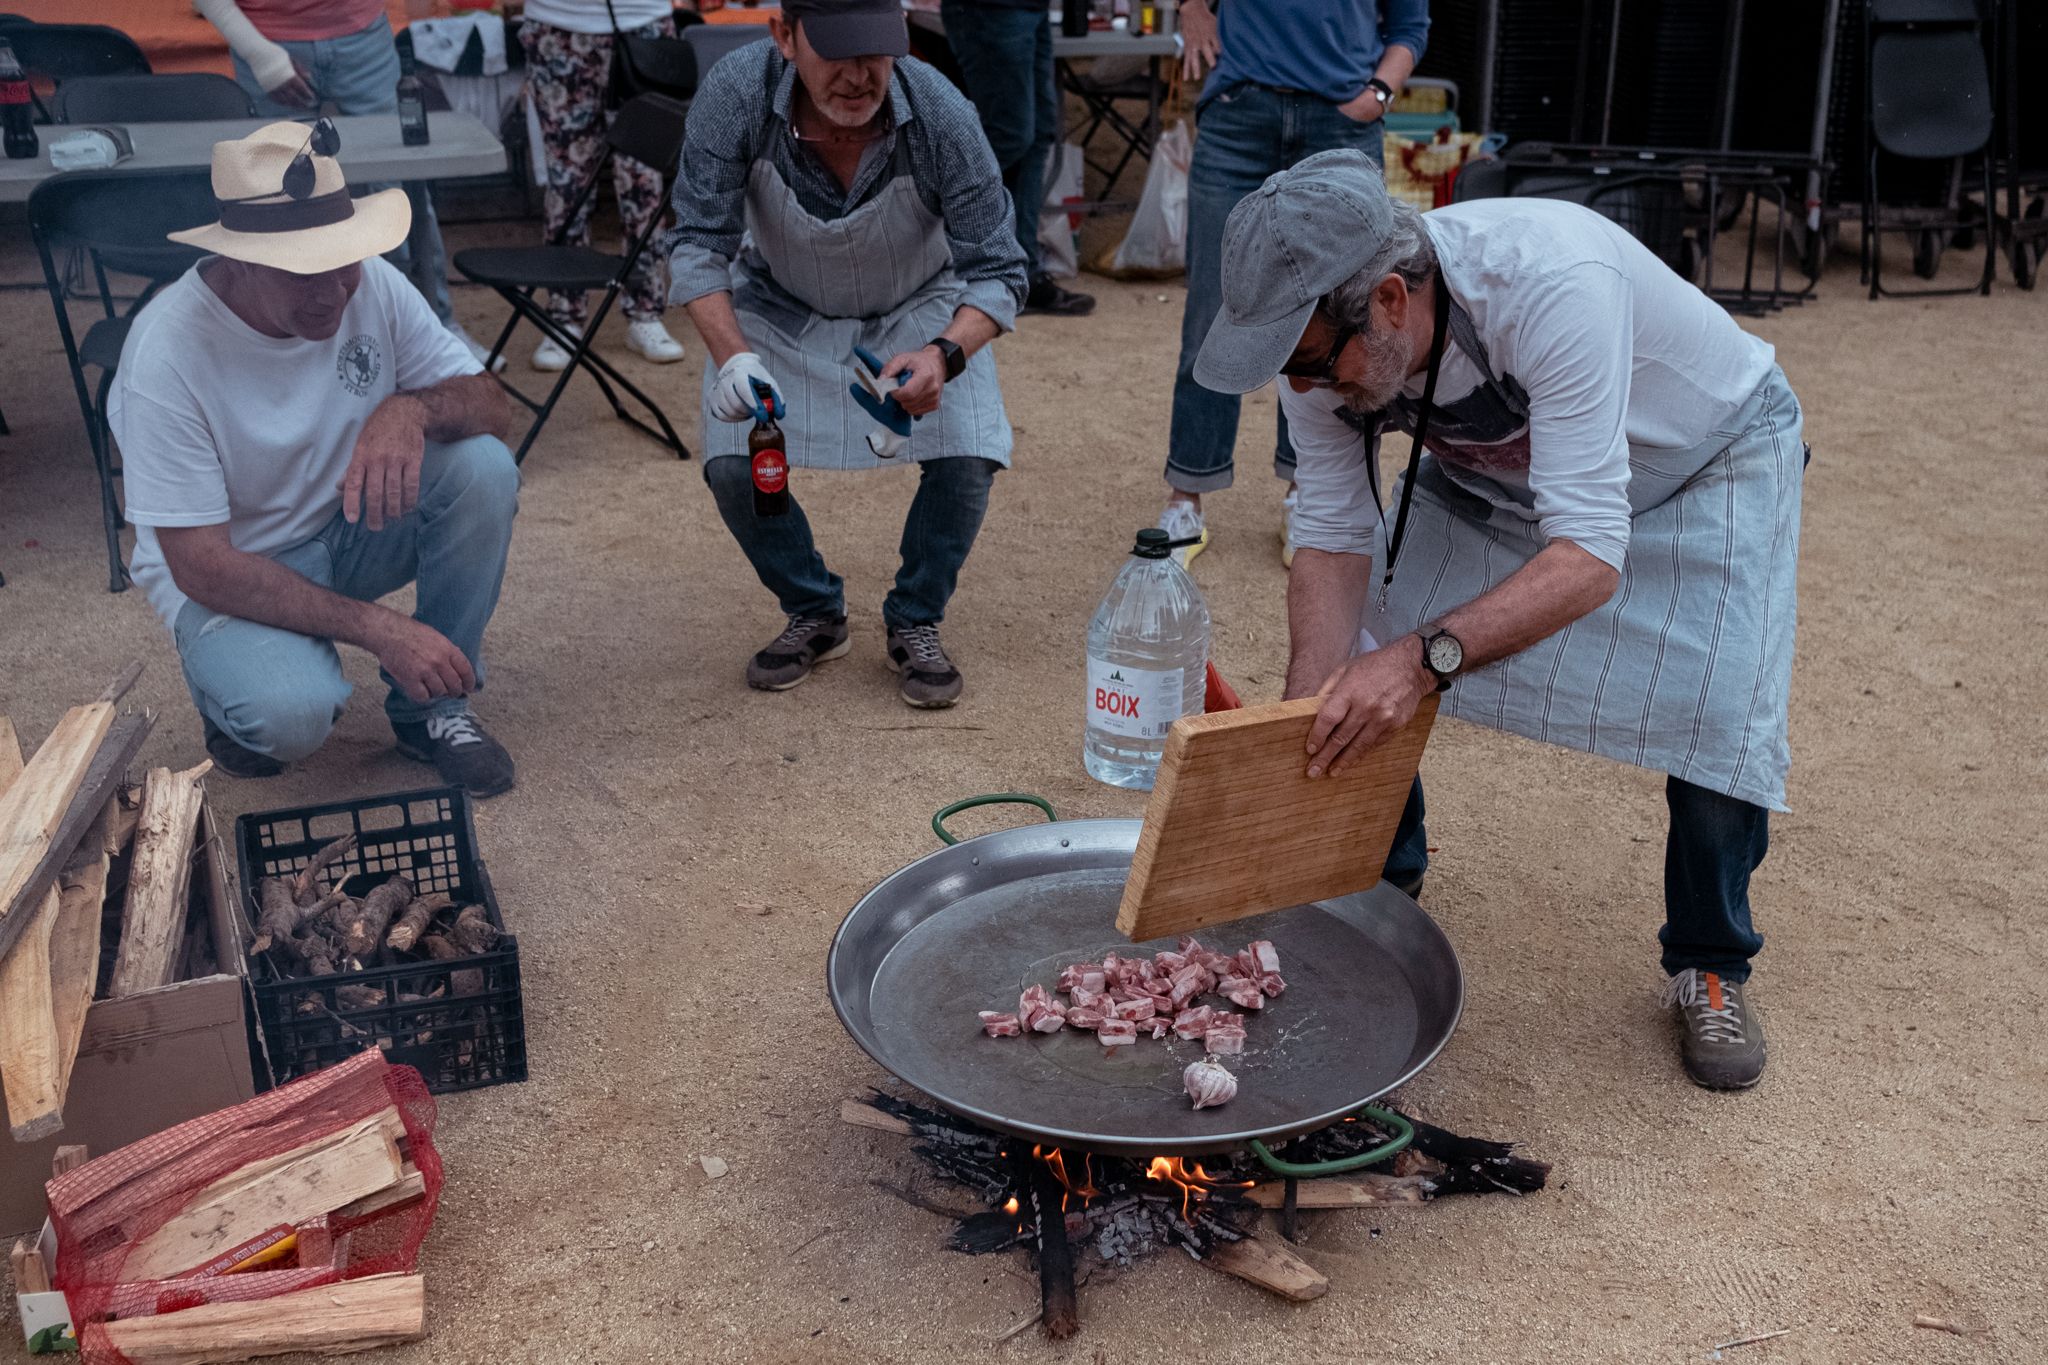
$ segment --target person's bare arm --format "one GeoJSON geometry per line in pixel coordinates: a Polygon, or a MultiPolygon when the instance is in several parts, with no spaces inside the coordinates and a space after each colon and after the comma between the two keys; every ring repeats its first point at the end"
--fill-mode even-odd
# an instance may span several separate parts
{"type": "MultiPolygon", "coordinates": [[[[938,408],[945,381],[943,357],[935,346],[928,344],[918,349],[893,356],[884,366],[880,376],[885,379],[907,371],[911,377],[893,392],[903,409],[913,416],[920,416],[938,408]]],[[[962,304],[941,335],[959,345],[969,358],[1000,334],[1001,329],[995,320],[978,308],[962,304]]]]}
{"type": "Polygon", "coordinates": [[[422,390],[397,393],[384,400],[365,422],[341,485],[344,517],[352,523],[367,517],[370,530],[381,531],[387,518],[395,520],[409,514],[418,502],[425,441],[448,442],[485,434],[502,437],[509,422],[508,404],[499,382],[486,373],[454,377],[422,390]]]}
{"type": "MultiPolygon", "coordinates": [[[[1386,47],[1374,73],[1376,78],[1386,83],[1397,97],[1413,72],[1418,60],[1415,52],[1403,44],[1395,43],[1386,47]]],[[[1368,86],[1339,108],[1346,116],[1360,122],[1369,122],[1382,116],[1385,111],[1372,87],[1368,86]]]]}
{"type": "Polygon", "coordinates": [[[688,302],[685,309],[704,343],[714,365],[722,367],[732,356],[749,350],[729,293],[722,291],[700,296],[688,302]]]}
{"type": "Polygon", "coordinates": [[[191,600],[217,613],[310,636],[348,643],[372,652],[413,701],[468,694],[475,686],[474,671],[464,653],[431,627],[376,603],[359,601],[326,589],[270,558],[237,550],[232,544],[225,523],[200,527],[156,529],[159,545],[175,583],[191,600]]]}
{"type": "Polygon", "coordinates": [[[1284,698],[1293,699],[1314,695],[1354,652],[1358,639],[1372,561],[1369,555],[1337,553],[1303,547],[1298,549],[1288,577],[1287,597],[1290,651],[1284,698]]]}
{"type": "MultiPolygon", "coordinates": [[[[1464,651],[1464,672],[1518,653],[1598,608],[1611,597],[1620,580],[1617,570],[1570,541],[1556,540],[1489,592],[1438,618],[1434,624],[1456,636],[1464,651]]],[[[1409,721],[1421,699],[1436,687],[1436,679],[1422,663],[1421,636],[1413,632],[1334,669],[1316,690],[1326,698],[1307,741],[1309,777],[1344,771],[1380,740],[1409,721]]],[[[1290,668],[1289,695],[1296,695],[1294,670],[1290,668]]],[[[1290,585],[1290,618],[1294,591],[1290,585]]]]}

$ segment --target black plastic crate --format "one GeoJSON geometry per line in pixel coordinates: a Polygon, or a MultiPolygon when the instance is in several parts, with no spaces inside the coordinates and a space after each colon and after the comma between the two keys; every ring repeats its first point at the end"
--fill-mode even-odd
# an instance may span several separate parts
{"type": "MultiPolygon", "coordinates": [[[[394,1062],[415,1066],[436,1093],[526,1080],[527,1065],[517,941],[507,933],[491,952],[458,960],[405,963],[327,976],[286,978],[262,957],[251,962],[251,977],[273,1079],[282,1083],[343,1060],[374,1043],[394,1062]]],[[[244,815],[235,824],[243,913],[255,923],[257,880],[300,870],[320,848],[347,834],[356,833],[357,845],[331,872],[356,897],[395,873],[405,875],[421,894],[444,891],[459,904],[481,903],[491,923],[503,933],[504,923],[476,838],[469,795],[459,788],[441,788],[244,815]]]]}

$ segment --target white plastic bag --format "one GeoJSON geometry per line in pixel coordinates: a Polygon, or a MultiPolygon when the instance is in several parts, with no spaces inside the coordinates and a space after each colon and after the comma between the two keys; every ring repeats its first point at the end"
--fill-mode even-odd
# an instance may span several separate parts
{"type": "Polygon", "coordinates": [[[1115,253],[1112,266],[1115,272],[1152,276],[1179,273],[1185,269],[1188,188],[1193,142],[1185,121],[1180,121],[1157,139],[1140,199],[1125,238],[1115,253]]]}
{"type": "Polygon", "coordinates": [[[1078,251],[1079,216],[1068,207],[1083,200],[1083,153],[1077,144],[1067,143],[1053,150],[1039,224],[1040,272],[1063,279],[1079,274],[1078,251]]]}

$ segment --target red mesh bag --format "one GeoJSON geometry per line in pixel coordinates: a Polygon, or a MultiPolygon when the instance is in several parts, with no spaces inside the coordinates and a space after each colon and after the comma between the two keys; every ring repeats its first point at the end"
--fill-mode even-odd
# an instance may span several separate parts
{"type": "Polygon", "coordinates": [[[412,1272],[438,1203],[444,1171],[431,1139],[437,1110],[418,1070],[393,1065],[375,1049],[230,1108],[202,1116],[100,1157],[47,1183],[50,1214],[58,1242],[55,1283],[66,1294],[85,1365],[125,1365],[125,1358],[109,1341],[105,1323],[214,1303],[249,1301],[371,1275],[412,1272]],[[150,1240],[216,1182],[252,1165],[322,1144],[363,1126],[402,1145],[399,1153],[419,1173],[424,1195],[393,1206],[252,1230],[263,1233],[198,1266],[167,1267],[189,1253],[181,1241],[150,1240]],[[266,1269],[227,1269],[259,1253],[288,1226],[297,1239],[289,1253],[273,1249],[266,1269]],[[139,1278],[127,1269],[132,1258],[168,1278],[139,1278]]]}

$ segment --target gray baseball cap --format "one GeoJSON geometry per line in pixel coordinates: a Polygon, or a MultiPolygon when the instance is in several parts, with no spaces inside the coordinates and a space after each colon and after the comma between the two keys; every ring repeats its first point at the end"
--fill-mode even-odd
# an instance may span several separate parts
{"type": "Polygon", "coordinates": [[[841,60],[869,56],[903,57],[909,53],[908,36],[901,0],[784,0],[782,11],[791,23],[800,25],[814,51],[827,60],[841,60]]]}
{"type": "Polygon", "coordinates": [[[1198,356],[1193,375],[1205,387],[1221,393],[1246,393],[1273,380],[1299,343],[1318,300],[1352,276],[1376,250],[1393,226],[1393,210],[1381,171],[1366,155],[1352,149],[1317,153],[1268,178],[1260,188],[1240,201],[1228,216],[1222,244],[1223,303],[1198,356]]]}

